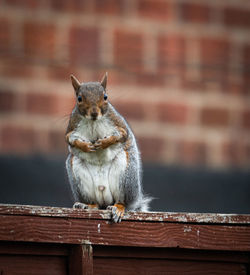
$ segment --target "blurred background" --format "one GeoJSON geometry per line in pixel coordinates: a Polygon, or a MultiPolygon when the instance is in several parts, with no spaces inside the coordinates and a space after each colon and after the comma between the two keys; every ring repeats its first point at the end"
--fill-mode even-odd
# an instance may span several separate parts
{"type": "Polygon", "coordinates": [[[250,213],[250,18],[250,2],[243,0],[199,0],[70,0],[0,0],[0,203],[32,204],[71,207],[72,198],[64,167],[67,151],[64,135],[70,113],[74,105],[74,94],[69,77],[72,73],[81,81],[98,81],[107,70],[109,74],[108,85],[109,99],[131,125],[138,140],[144,165],[144,190],[156,198],[152,204],[152,210],[159,211],[250,213]]]}

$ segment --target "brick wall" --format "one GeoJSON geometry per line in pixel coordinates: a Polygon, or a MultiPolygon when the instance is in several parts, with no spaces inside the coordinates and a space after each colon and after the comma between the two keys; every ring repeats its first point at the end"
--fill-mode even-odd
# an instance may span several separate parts
{"type": "Polygon", "coordinates": [[[135,131],[145,161],[158,162],[166,164],[203,165],[210,167],[248,167],[250,162],[250,2],[243,0],[199,1],[193,0],[108,0],[82,1],[78,0],[0,0],[0,153],[23,154],[39,153],[46,154],[66,154],[64,135],[68,117],[74,103],[73,92],[69,78],[71,72],[83,81],[97,81],[105,71],[109,71],[109,99],[127,119],[135,131]]]}

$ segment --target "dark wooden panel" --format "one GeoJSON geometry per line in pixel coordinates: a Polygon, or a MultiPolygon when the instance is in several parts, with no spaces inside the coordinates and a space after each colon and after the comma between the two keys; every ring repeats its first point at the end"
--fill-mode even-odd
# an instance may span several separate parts
{"type": "Polygon", "coordinates": [[[232,275],[247,274],[246,266],[242,264],[210,262],[184,261],[169,260],[157,259],[147,259],[139,258],[141,259],[123,258],[94,258],[94,274],[108,274],[112,275],[121,274],[163,274],[198,275],[215,274],[232,275]]]}
{"type": "Polygon", "coordinates": [[[36,243],[26,242],[1,242],[0,245],[0,255],[2,254],[31,255],[45,255],[64,256],[68,256],[69,254],[69,247],[68,245],[60,244],[36,243]]]}
{"type": "Polygon", "coordinates": [[[54,275],[62,275],[67,274],[67,257],[49,256],[34,256],[28,255],[30,256],[14,255],[0,255],[0,270],[2,270],[3,275],[28,275],[26,274],[33,275],[43,275],[47,274],[54,275]]]}
{"type": "Polygon", "coordinates": [[[127,246],[175,247],[197,249],[248,251],[250,250],[250,226],[207,225],[199,224],[168,223],[158,222],[135,222],[124,221],[119,224],[110,224],[104,220],[85,220],[70,218],[43,217],[0,215],[0,240],[17,241],[22,241],[58,243],[87,244],[93,244],[127,246]]]}
{"type": "MultiPolygon", "coordinates": [[[[239,224],[250,224],[250,215],[226,214],[193,213],[179,213],[157,212],[149,212],[145,213],[139,212],[129,212],[124,215],[124,220],[152,222],[154,221],[159,222],[173,222],[184,223],[223,224],[232,224],[230,225],[239,224]]],[[[77,218],[86,219],[102,219],[110,220],[110,211],[104,210],[90,210],[92,211],[68,208],[48,207],[20,205],[8,205],[0,204],[0,214],[9,215],[24,215],[28,216],[65,217],[77,218]]]]}
{"type": "Polygon", "coordinates": [[[94,246],[93,252],[93,256],[99,258],[133,258],[141,258],[148,259],[146,258],[157,259],[169,259],[207,261],[230,262],[238,263],[242,263],[248,265],[250,264],[250,256],[248,252],[223,251],[205,250],[195,250],[175,248],[163,248],[141,247],[130,247],[98,246],[94,246]]]}

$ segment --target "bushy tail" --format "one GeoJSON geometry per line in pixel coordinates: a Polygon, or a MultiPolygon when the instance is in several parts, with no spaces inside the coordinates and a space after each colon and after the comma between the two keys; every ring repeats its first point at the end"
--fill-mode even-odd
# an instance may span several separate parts
{"type": "Polygon", "coordinates": [[[141,195],[137,200],[136,202],[131,208],[132,211],[137,211],[148,212],[149,210],[149,203],[155,198],[145,195],[141,195]]]}

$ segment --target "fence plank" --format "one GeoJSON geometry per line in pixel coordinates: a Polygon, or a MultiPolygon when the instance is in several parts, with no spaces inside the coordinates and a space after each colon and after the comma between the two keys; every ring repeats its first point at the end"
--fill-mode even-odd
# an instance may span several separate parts
{"type": "MultiPolygon", "coordinates": [[[[122,220],[132,221],[159,222],[167,222],[190,223],[203,223],[207,224],[211,223],[216,224],[250,224],[250,214],[230,214],[208,213],[185,213],[163,212],[148,212],[144,213],[140,212],[127,212],[122,220]]],[[[64,217],[86,219],[91,219],[110,220],[110,211],[104,210],[86,210],[67,208],[52,207],[38,206],[20,205],[16,205],[0,204],[0,214],[9,215],[22,215],[31,216],[60,217],[64,217]]]]}
{"type": "Polygon", "coordinates": [[[219,224],[215,225],[209,224],[193,224],[139,221],[138,222],[128,221],[123,221],[119,224],[111,224],[105,220],[84,219],[49,217],[19,216],[0,215],[0,240],[17,241],[22,241],[54,243],[88,244],[103,245],[134,246],[143,247],[147,246],[154,247],[176,247],[196,249],[202,249],[250,251],[250,226],[246,225],[229,225],[219,224]]]}

